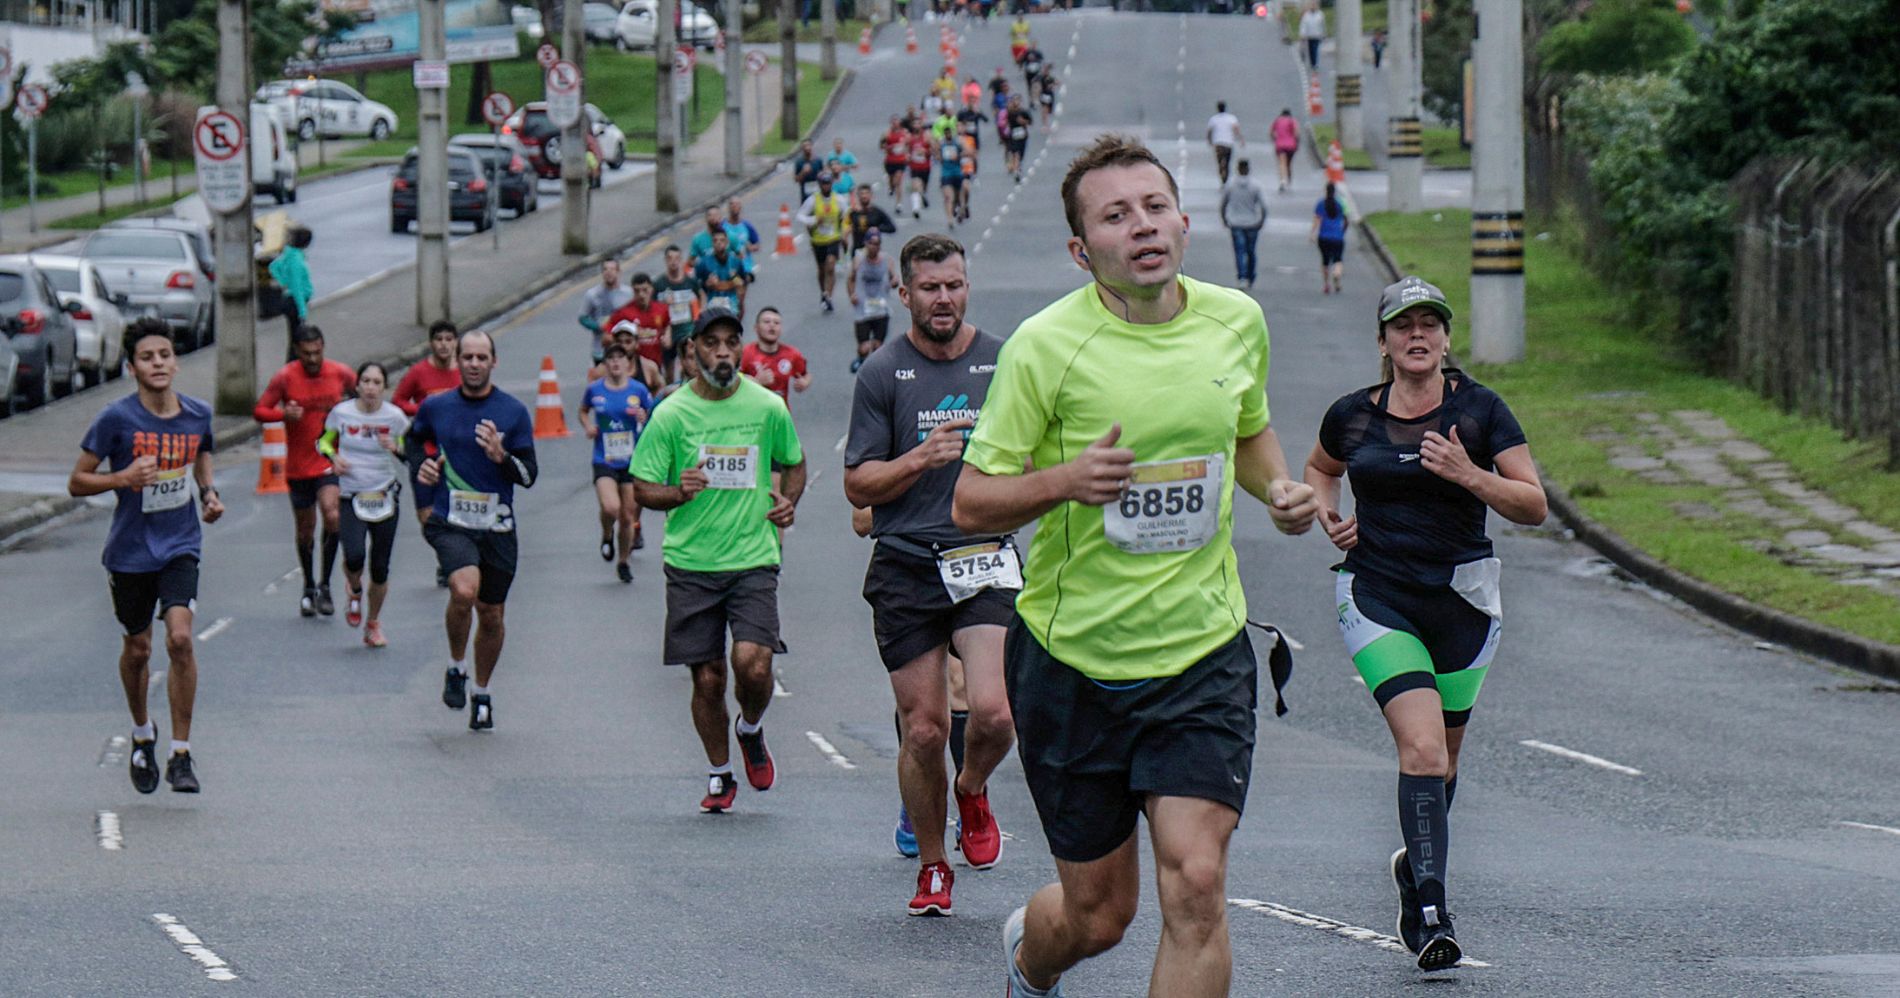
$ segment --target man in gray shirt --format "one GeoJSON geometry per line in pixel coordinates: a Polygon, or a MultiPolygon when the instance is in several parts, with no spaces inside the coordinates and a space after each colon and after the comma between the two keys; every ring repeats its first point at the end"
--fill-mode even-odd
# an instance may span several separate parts
{"type": "Polygon", "coordinates": [[[1229,229],[1233,245],[1238,281],[1249,289],[1255,283],[1257,262],[1256,246],[1259,233],[1267,218],[1268,210],[1263,190],[1250,174],[1250,161],[1243,158],[1236,163],[1236,175],[1222,187],[1220,207],[1223,223],[1229,229]]]}
{"type": "Polygon", "coordinates": [[[579,323],[591,332],[590,349],[593,361],[598,364],[602,359],[605,346],[603,342],[604,324],[609,317],[632,300],[632,290],[620,282],[620,263],[611,257],[601,263],[601,283],[584,292],[579,323]]]}
{"type": "Polygon", "coordinates": [[[943,843],[946,775],[943,757],[950,725],[946,678],[947,654],[952,648],[963,663],[970,709],[963,764],[952,786],[959,812],[959,847],[969,865],[985,870],[1000,857],[1001,833],[988,805],[987,778],[1012,747],[1013,726],[1003,680],[1003,639],[1022,582],[1020,560],[1011,537],[967,537],[952,523],[951,506],[965,440],[984,404],[1002,342],[964,321],[969,286],[963,248],[945,235],[925,234],[909,240],[898,256],[898,299],[909,311],[909,329],[869,356],[858,373],[846,451],[845,493],[852,505],[872,508],[875,546],[862,592],[872,609],[875,635],[897,699],[902,742],[897,773],[905,807],[897,838],[904,851],[906,822],[913,831],[920,868],[910,915],[950,915],[952,875],[943,843]]]}

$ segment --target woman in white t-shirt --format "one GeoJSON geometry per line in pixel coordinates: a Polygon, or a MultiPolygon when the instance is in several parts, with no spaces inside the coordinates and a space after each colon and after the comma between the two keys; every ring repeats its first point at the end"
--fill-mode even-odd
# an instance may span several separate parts
{"type": "Polygon", "coordinates": [[[373,360],[357,368],[356,398],[331,408],[316,448],[334,463],[340,483],[340,526],[348,591],[346,620],[351,627],[364,626],[363,642],[371,648],[386,647],[378,618],[386,593],[390,559],[397,532],[401,441],[411,422],[402,410],[386,400],[387,371],[373,360]],[[367,623],[364,618],[362,575],[367,560],[370,576],[367,623]]]}

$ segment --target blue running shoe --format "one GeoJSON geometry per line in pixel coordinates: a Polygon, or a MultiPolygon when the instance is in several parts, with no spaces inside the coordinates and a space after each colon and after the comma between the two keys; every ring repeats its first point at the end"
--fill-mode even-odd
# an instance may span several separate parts
{"type": "Polygon", "coordinates": [[[900,811],[894,833],[895,846],[900,855],[906,858],[917,858],[919,854],[919,845],[906,809],[900,804],[900,811]]]}

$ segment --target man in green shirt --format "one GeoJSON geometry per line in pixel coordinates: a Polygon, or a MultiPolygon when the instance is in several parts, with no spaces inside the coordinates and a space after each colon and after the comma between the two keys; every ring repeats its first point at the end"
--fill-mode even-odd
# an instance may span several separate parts
{"type": "Polygon", "coordinates": [[[1151,152],[1132,138],[1107,134],[1077,156],[1061,185],[1072,260],[1094,280],[1024,321],[1003,348],[988,397],[968,445],[952,508],[957,527],[976,536],[1006,534],[1040,517],[1006,644],[1005,664],[1020,756],[1060,877],[1009,918],[1005,933],[1012,995],[1058,994],[1064,970],[1115,945],[1135,913],[1139,892],[1137,816],[1150,822],[1164,926],[1152,978],[1152,995],[1226,995],[1231,975],[1224,892],[1227,845],[1246,799],[1254,743],[1257,667],[1244,631],[1246,607],[1231,539],[1235,484],[1266,504],[1281,532],[1304,533],[1318,511],[1309,487],[1291,479],[1267,407],[1268,337],[1260,307],[1246,294],[1181,276],[1188,227],[1175,182],[1151,152]]]}
{"type": "Polygon", "coordinates": [[[716,306],[701,311],[685,349],[692,354],[699,374],[653,413],[637,445],[630,468],[640,506],[666,512],[663,560],[668,585],[664,662],[689,666],[693,676],[692,718],[709,760],[709,789],[699,808],[708,814],[730,810],[736,794],[728,736],[726,634],[733,636],[730,663],[740,715],[735,728],[748,781],[759,792],[775,784],[775,764],[763,738],[762,716],[774,693],[772,656],[781,651],[777,596],[781,529],[792,526],[795,507],[807,483],[804,457],[786,405],[776,394],[740,374],[744,326],[733,312],[716,306]],[[783,469],[781,484],[774,490],[771,477],[775,465],[783,469]]]}

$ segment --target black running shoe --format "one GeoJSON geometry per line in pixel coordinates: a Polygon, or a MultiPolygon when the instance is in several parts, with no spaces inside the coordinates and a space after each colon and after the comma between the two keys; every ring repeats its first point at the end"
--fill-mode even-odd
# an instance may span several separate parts
{"type": "Polygon", "coordinates": [[[131,742],[131,751],[129,755],[129,768],[131,780],[136,790],[142,794],[150,794],[156,790],[160,777],[155,757],[156,738],[148,740],[134,738],[131,742]]]}
{"type": "Polygon", "coordinates": [[[312,587],[306,587],[303,591],[299,605],[300,616],[307,618],[316,616],[317,610],[317,590],[312,587]]]}
{"type": "Polygon", "coordinates": [[[165,777],[175,793],[200,793],[200,784],[194,773],[192,761],[189,752],[176,752],[167,760],[165,777]]]}
{"type": "Polygon", "coordinates": [[[621,582],[629,584],[633,582],[633,573],[629,564],[625,563],[619,563],[616,567],[617,576],[621,582]]]}
{"type": "Polygon", "coordinates": [[[476,694],[471,699],[469,726],[470,730],[487,730],[493,728],[491,696],[484,694],[476,694]]]}
{"type": "Polygon", "coordinates": [[[1400,911],[1397,922],[1397,932],[1400,939],[1409,951],[1415,954],[1419,953],[1422,943],[1421,934],[1421,919],[1419,895],[1410,865],[1407,848],[1401,847],[1392,854],[1390,862],[1391,877],[1399,899],[1400,911]]]}
{"type": "Polygon", "coordinates": [[[1418,952],[1417,965],[1420,970],[1428,972],[1450,969],[1458,965],[1462,957],[1462,951],[1455,938],[1450,912],[1428,904],[1421,909],[1423,944],[1418,952]]]}
{"type": "Polygon", "coordinates": [[[465,689],[468,678],[466,673],[451,668],[445,672],[442,701],[449,709],[462,710],[467,704],[465,689]]]}
{"type": "Polygon", "coordinates": [[[329,585],[323,585],[318,589],[317,611],[324,616],[333,616],[336,611],[329,585]]]}
{"type": "Polygon", "coordinates": [[[632,546],[632,550],[638,551],[644,549],[645,545],[643,531],[636,527],[632,546]]]}
{"type": "Polygon", "coordinates": [[[611,539],[603,539],[600,545],[599,550],[601,557],[603,561],[611,562],[613,558],[614,550],[611,539]]]}

